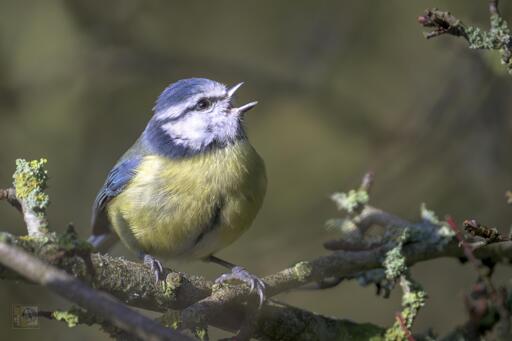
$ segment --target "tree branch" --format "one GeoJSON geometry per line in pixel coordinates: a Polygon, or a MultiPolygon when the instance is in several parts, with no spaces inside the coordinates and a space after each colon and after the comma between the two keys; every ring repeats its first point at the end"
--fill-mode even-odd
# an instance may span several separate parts
{"type": "Polygon", "coordinates": [[[432,31],[425,33],[425,37],[428,39],[448,34],[457,37],[463,37],[469,44],[469,49],[497,50],[501,55],[501,63],[506,66],[509,73],[512,74],[512,36],[508,24],[502,17],[498,9],[498,0],[489,0],[490,26],[490,30],[486,31],[477,27],[467,26],[460,20],[449,12],[436,9],[429,9],[425,10],[424,14],[418,17],[418,21],[423,27],[433,28],[432,31]]]}
{"type": "Polygon", "coordinates": [[[163,327],[154,321],[128,308],[111,297],[96,291],[87,286],[79,280],[27,253],[18,247],[10,245],[4,241],[0,243],[0,262],[7,266],[31,281],[47,287],[59,295],[87,309],[90,313],[98,315],[115,326],[144,340],[193,340],[171,329],[163,327]]]}
{"type": "Polygon", "coordinates": [[[46,210],[49,204],[49,198],[45,191],[47,187],[48,174],[45,168],[47,161],[46,159],[35,160],[28,162],[22,158],[16,161],[16,170],[13,176],[14,180],[14,185],[15,195],[21,206],[23,215],[29,236],[34,236],[39,237],[45,235],[48,231],[48,224],[46,210]]]}
{"type": "MultiPolygon", "coordinates": [[[[94,254],[90,255],[90,263],[77,246],[74,251],[56,248],[56,245],[67,245],[62,241],[70,238],[62,235],[59,240],[46,244],[34,239],[10,237],[12,243],[17,245],[43,259],[64,269],[73,275],[90,283],[94,288],[110,293],[122,301],[133,306],[163,312],[169,309],[182,309],[208,297],[211,292],[212,283],[196,276],[192,276],[166,269],[165,285],[157,286],[152,279],[150,270],[142,264],[106,255],[94,254]]],[[[339,251],[310,261],[300,262],[291,267],[263,279],[267,285],[267,296],[270,297],[313,281],[334,276],[349,276],[364,271],[382,267],[382,259],[386,252],[384,246],[374,250],[357,252],[339,251]]],[[[211,315],[208,310],[203,318],[213,325],[229,331],[237,330],[242,322],[245,310],[243,303],[250,289],[243,286],[224,286],[218,288],[210,302],[214,306],[224,308],[212,311],[221,313],[211,315]]],[[[404,245],[403,252],[409,265],[422,261],[442,257],[460,258],[465,255],[455,239],[442,246],[432,243],[415,242],[404,245]]],[[[476,258],[491,258],[496,261],[505,261],[512,257],[512,242],[506,241],[478,247],[474,252],[476,258]]],[[[316,325],[329,325],[337,321],[336,329],[346,326],[347,321],[325,318],[291,307],[280,307],[279,314],[291,314],[297,318],[305,318],[309,321],[315,321],[316,325]]],[[[257,325],[256,335],[264,334],[260,328],[266,320],[265,316],[275,316],[275,311],[266,304],[257,325]]],[[[9,279],[20,279],[17,275],[8,269],[0,267],[0,278],[9,279]]],[[[271,323],[278,324],[278,320],[271,323]]]]}
{"type": "MultiPolygon", "coordinates": [[[[249,289],[246,285],[214,285],[203,278],[165,269],[165,283],[155,284],[149,268],[141,264],[105,255],[90,253],[90,245],[78,239],[73,230],[69,229],[64,235],[49,231],[43,238],[33,237],[15,237],[8,234],[0,234],[0,239],[6,253],[0,256],[1,262],[10,266],[13,258],[8,251],[15,247],[22,249],[43,261],[60,268],[77,278],[89,283],[94,288],[111,294],[126,304],[155,311],[166,312],[170,309],[183,310],[180,317],[185,327],[200,321],[230,331],[238,330],[247,317],[249,289]]],[[[359,227],[362,234],[377,225],[384,227],[384,232],[376,241],[353,237],[348,243],[359,243],[363,248],[356,251],[344,249],[345,244],[334,241],[329,244],[335,252],[309,261],[303,261],[279,272],[263,278],[267,286],[266,294],[269,298],[283,292],[300,287],[308,283],[334,277],[353,277],[373,269],[382,269],[384,260],[396,243],[396,231],[407,229],[408,233],[400,251],[408,265],[427,260],[442,257],[462,258],[464,254],[452,232],[429,211],[423,208],[423,220],[418,223],[412,223],[366,204],[368,198],[360,190],[339,198],[347,208],[354,209],[350,220],[359,227]]],[[[254,335],[263,339],[281,339],[283,335],[292,335],[298,340],[308,340],[307,334],[298,335],[298,326],[315,333],[320,338],[330,339],[351,332],[382,337],[384,329],[370,324],[356,324],[345,320],[329,318],[269,300],[255,320],[254,335]]],[[[495,262],[506,261],[512,257],[512,241],[500,241],[489,244],[481,243],[476,246],[473,253],[476,258],[491,259],[495,262]]],[[[17,273],[0,266],[0,279],[20,279],[17,273]]],[[[40,281],[28,275],[26,264],[18,264],[20,268],[13,267],[33,281],[40,281]]],[[[87,309],[102,309],[87,306],[87,309]]],[[[52,284],[55,289],[60,286],[52,284]]]]}

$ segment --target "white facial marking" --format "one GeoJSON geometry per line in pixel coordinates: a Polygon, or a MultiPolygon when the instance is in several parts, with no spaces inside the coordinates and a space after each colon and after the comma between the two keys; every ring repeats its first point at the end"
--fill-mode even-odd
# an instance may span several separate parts
{"type": "Polygon", "coordinates": [[[227,92],[225,86],[215,86],[203,92],[190,97],[185,101],[175,105],[170,106],[164,110],[157,112],[155,115],[156,120],[161,121],[170,118],[179,116],[182,112],[191,106],[195,105],[199,100],[206,97],[210,98],[221,97],[226,96],[227,92]]]}
{"type": "Polygon", "coordinates": [[[164,124],[162,127],[166,132],[177,144],[190,147],[193,149],[197,150],[201,148],[203,144],[211,143],[212,140],[207,132],[208,128],[208,122],[203,119],[198,115],[191,114],[181,119],[164,124]]]}
{"type": "Polygon", "coordinates": [[[164,120],[168,118],[176,117],[179,115],[191,105],[195,103],[200,99],[204,97],[203,93],[198,95],[191,97],[185,102],[179,103],[180,104],[170,106],[164,110],[158,112],[155,116],[156,120],[160,121],[164,120]]]}
{"type": "Polygon", "coordinates": [[[238,112],[228,108],[229,103],[229,99],[225,98],[213,104],[212,108],[203,111],[195,110],[191,110],[183,117],[161,125],[167,135],[171,137],[175,143],[196,150],[200,150],[215,141],[226,143],[235,139],[239,133],[240,125],[238,112]]]}
{"type": "MultiPolygon", "coordinates": [[[[155,113],[155,120],[161,122],[160,128],[168,136],[172,139],[173,143],[196,151],[200,151],[212,143],[217,142],[224,144],[235,141],[241,132],[241,126],[240,117],[241,111],[231,106],[231,97],[227,88],[223,85],[219,83],[212,83],[213,85],[202,89],[201,93],[190,96],[178,104],[173,105],[155,113]],[[211,107],[204,109],[196,108],[197,103],[204,98],[208,99],[212,101],[211,107]]],[[[240,85],[230,88],[232,95],[240,85]]]]}

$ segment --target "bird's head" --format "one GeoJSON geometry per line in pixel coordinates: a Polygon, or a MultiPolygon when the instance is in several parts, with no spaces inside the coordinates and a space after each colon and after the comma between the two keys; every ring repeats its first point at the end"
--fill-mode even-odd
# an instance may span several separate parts
{"type": "Polygon", "coordinates": [[[154,114],[144,132],[144,137],[148,143],[160,153],[173,157],[179,157],[193,155],[209,149],[215,146],[225,146],[245,137],[242,122],[243,114],[255,106],[258,102],[252,102],[239,107],[233,107],[233,96],[243,82],[229,88],[218,82],[202,78],[183,79],[172,84],[164,90],[158,98],[154,107],[154,114]]]}

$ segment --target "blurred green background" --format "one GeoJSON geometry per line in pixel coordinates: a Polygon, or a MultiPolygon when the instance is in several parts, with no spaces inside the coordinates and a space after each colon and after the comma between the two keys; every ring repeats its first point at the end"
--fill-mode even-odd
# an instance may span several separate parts
{"type": "MultiPolygon", "coordinates": [[[[353,188],[368,169],[376,171],[372,204],[411,219],[417,218],[421,201],[440,214],[451,214],[458,220],[473,217],[507,231],[512,220],[512,208],[505,205],[504,192],[511,187],[512,78],[502,74],[496,55],[468,50],[463,40],[447,37],[426,41],[415,18],[430,6],[449,9],[466,22],[488,27],[487,1],[448,0],[270,1],[27,1],[1,0],[0,11],[0,187],[9,186],[16,158],[49,158],[51,207],[50,216],[53,228],[60,230],[73,221],[82,236],[88,236],[91,204],[105,176],[118,157],[131,145],[148,121],[155,98],[170,82],[187,77],[207,77],[229,84],[247,82],[239,93],[239,103],[255,99],[261,103],[248,115],[247,126],[251,141],[266,161],[270,187],[263,208],[251,230],[219,256],[246,266],[254,273],[266,276],[297,261],[325,254],[321,244],[336,234],[324,230],[324,221],[338,215],[328,196],[333,192],[353,188]]],[[[416,266],[413,272],[431,295],[415,326],[416,332],[431,327],[442,334],[466,319],[462,298],[476,276],[473,269],[454,260],[438,260],[416,266]]],[[[384,325],[391,324],[400,304],[399,291],[388,300],[375,296],[375,290],[347,282],[332,290],[317,292],[293,292],[282,295],[281,300],[325,314],[384,325]]],[[[107,339],[96,327],[67,328],[58,322],[40,321],[40,330],[11,330],[11,304],[37,305],[42,310],[68,307],[68,303],[45,290],[21,283],[0,282],[0,335],[2,339],[26,340],[107,339]]],[[[5,203],[0,204],[0,230],[24,234],[23,224],[17,213],[5,203]]],[[[212,264],[170,264],[175,267],[215,279],[223,270],[212,264]]],[[[496,283],[507,283],[512,271],[499,266],[496,283]]],[[[509,1],[502,6],[505,17],[512,17],[512,6],[509,1]]],[[[113,253],[133,258],[120,244],[113,253]]]]}

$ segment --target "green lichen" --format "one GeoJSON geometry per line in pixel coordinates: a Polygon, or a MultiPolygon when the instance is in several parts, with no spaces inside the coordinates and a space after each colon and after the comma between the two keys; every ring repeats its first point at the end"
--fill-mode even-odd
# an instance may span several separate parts
{"type": "Polygon", "coordinates": [[[369,200],[369,194],[364,190],[351,190],[347,193],[335,193],[330,197],[336,204],[339,210],[344,210],[349,213],[355,212],[358,208],[363,206],[367,204],[369,200]]]}
{"type": "Polygon", "coordinates": [[[414,281],[409,276],[402,279],[407,282],[407,287],[409,290],[408,292],[404,292],[402,299],[402,304],[403,308],[402,315],[406,323],[409,328],[411,327],[420,309],[425,305],[427,297],[427,293],[423,289],[420,284],[414,281]]]}
{"type": "Polygon", "coordinates": [[[174,310],[170,310],[159,316],[161,317],[156,320],[159,322],[164,326],[170,328],[174,328],[172,329],[178,330],[181,328],[182,324],[181,313],[178,311],[174,310]]]}
{"type": "Polygon", "coordinates": [[[93,251],[92,245],[84,240],[80,239],[73,226],[69,225],[66,230],[63,234],[56,234],[52,233],[42,237],[37,238],[46,238],[49,236],[53,236],[53,242],[58,245],[59,250],[81,254],[89,253],[93,251]]]}
{"type": "Polygon", "coordinates": [[[403,244],[407,241],[410,235],[409,229],[403,229],[400,234],[398,234],[396,238],[395,245],[392,249],[387,252],[383,263],[385,270],[386,278],[390,280],[394,280],[404,274],[407,270],[406,260],[402,253],[403,244]]]}
{"type": "Polygon", "coordinates": [[[506,21],[498,14],[493,14],[490,19],[491,23],[491,28],[489,31],[485,31],[477,27],[466,27],[465,32],[471,49],[498,50],[501,56],[501,63],[507,66],[510,74],[512,71],[512,64],[511,55],[512,45],[512,38],[510,29],[506,21]]]}
{"type": "Polygon", "coordinates": [[[477,27],[470,26],[465,29],[471,49],[498,49],[502,48],[508,44],[510,40],[510,30],[506,21],[498,15],[491,15],[491,28],[489,31],[485,31],[477,27]]]}
{"type": "Polygon", "coordinates": [[[11,244],[13,240],[13,236],[10,234],[6,232],[0,232],[0,243],[2,243],[11,244]]]}
{"type": "MultiPolygon", "coordinates": [[[[425,292],[420,285],[413,281],[410,275],[405,258],[402,252],[404,243],[408,241],[410,237],[409,229],[403,229],[401,233],[397,235],[395,245],[392,249],[387,252],[383,264],[385,268],[386,279],[396,281],[399,277],[401,286],[404,292],[402,298],[402,312],[400,313],[406,327],[410,330],[419,310],[424,306],[427,296],[425,292]]],[[[400,341],[405,339],[405,332],[399,322],[397,321],[386,331],[385,338],[386,341],[400,341]]],[[[429,214],[430,219],[436,219],[435,215],[429,214]]],[[[427,209],[422,206],[422,211],[427,209]]]]}
{"type": "Polygon", "coordinates": [[[306,261],[301,261],[294,266],[294,270],[297,277],[299,281],[304,282],[302,281],[307,281],[311,275],[312,271],[312,267],[310,263],[306,261]]]}
{"type": "MultiPolygon", "coordinates": [[[[426,293],[419,284],[413,281],[407,273],[407,276],[402,277],[402,287],[406,288],[402,297],[402,308],[401,316],[406,327],[410,330],[419,311],[425,304],[427,297],[426,293]]],[[[385,341],[400,341],[406,339],[404,329],[397,320],[386,332],[385,337],[385,341]]]]}
{"type": "Polygon", "coordinates": [[[195,311],[185,310],[178,316],[175,316],[174,313],[168,313],[170,314],[167,318],[171,322],[170,326],[174,325],[182,329],[184,328],[190,330],[193,334],[196,337],[200,340],[205,341],[209,341],[208,330],[208,325],[204,319],[204,316],[200,313],[195,311]]]}
{"type": "Polygon", "coordinates": [[[422,220],[429,222],[433,224],[438,225],[440,224],[440,221],[434,211],[428,209],[425,203],[422,203],[420,207],[420,212],[422,220]]]}
{"type": "Polygon", "coordinates": [[[163,296],[164,296],[166,300],[173,299],[176,297],[176,293],[177,289],[181,286],[183,279],[183,277],[178,273],[174,272],[170,272],[167,276],[166,279],[163,284],[164,285],[163,296]]]}
{"type": "Polygon", "coordinates": [[[326,221],[325,226],[328,231],[333,231],[340,232],[343,234],[347,233],[351,233],[355,231],[359,231],[357,226],[352,220],[348,219],[341,219],[337,218],[335,219],[330,219],[326,221]]]}
{"type": "Polygon", "coordinates": [[[31,209],[41,212],[45,211],[49,204],[49,197],[44,191],[47,187],[48,174],[45,168],[47,161],[46,159],[27,161],[23,159],[16,159],[16,170],[13,176],[14,182],[13,182],[17,198],[27,203],[31,209]]]}
{"type": "Polygon", "coordinates": [[[469,44],[469,48],[474,49],[495,49],[495,43],[494,36],[490,32],[484,31],[477,27],[467,27],[466,31],[468,38],[469,44]]]}
{"type": "Polygon", "coordinates": [[[73,311],[58,311],[58,310],[52,312],[52,317],[56,320],[64,321],[70,328],[75,327],[79,322],[79,316],[73,311]]]}
{"type": "Polygon", "coordinates": [[[340,233],[339,238],[348,242],[357,242],[362,240],[363,238],[361,231],[353,220],[349,219],[329,219],[325,224],[326,230],[340,233]]]}
{"type": "Polygon", "coordinates": [[[199,326],[193,328],[192,331],[195,337],[202,341],[207,341],[209,340],[208,331],[207,327],[199,326]]]}
{"type": "Polygon", "coordinates": [[[19,158],[16,162],[16,170],[13,176],[13,184],[16,192],[16,196],[21,203],[27,225],[28,234],[35,236],[43,235],[48,232],[46,214],[46,210],[49,204],[49,196],[44,192],[47,187],[48,174],[45,168],[47,161],[46,159],[27,161],[19,158]]]}

